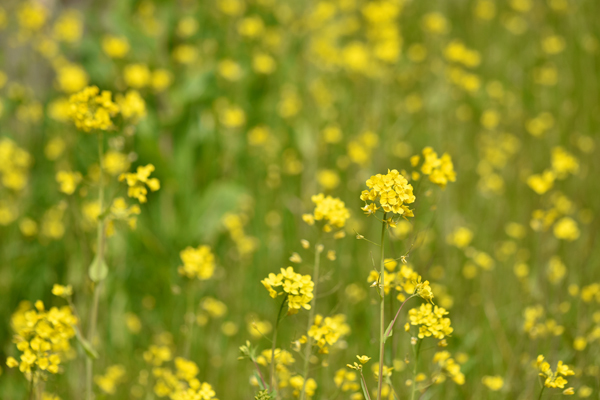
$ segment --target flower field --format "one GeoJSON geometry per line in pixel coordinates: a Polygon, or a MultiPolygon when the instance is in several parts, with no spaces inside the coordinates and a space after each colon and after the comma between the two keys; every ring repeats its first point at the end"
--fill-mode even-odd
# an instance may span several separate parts
{"type": "Polygon", "coordinates": [[[213,400],[307,400],[552,399],[563,396],[596,399],[600,396],[600,159],[600,4],[592,0],[295,0],[123,0],[119,1],[5,0],[0,3],[0,373],[0,400],[59,400],[128,399],[213,400]]]}

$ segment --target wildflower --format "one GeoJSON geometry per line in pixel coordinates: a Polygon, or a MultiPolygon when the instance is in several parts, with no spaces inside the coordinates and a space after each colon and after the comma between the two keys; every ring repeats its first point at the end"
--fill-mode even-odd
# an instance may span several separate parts
{"type": "Polygon", "coordinates": [[[334,344],[343,336],[349,334],[350,328],[346,322],[346,318],[344,314],[339,314],[332,317],[328,317],[324,318],[321,314],[317,314],[314,319],[314,323],[308,331],[308,336],[313,338],[315,345],[319,347],[319,352],[326,354],[329,352],[329,346],[334,344]]]}
{"type": "Polygon", "coordinates": [[[32,156],[10,139],[6,138],[0,138],[0,158],[2,161],[0,164],[0,185],[8,189],[15,191],[20,191],[24,189],[28,181],[28,171],[33,161],[32,156]]]}
{"type": "Polygon", "coordinates": [[[293,392],[294,396],[299,396],[303,388],[304,388],[307,398],[311,398],[314,394],[317,387],[316,381],[312,378],[308,379],[305,384],[303,376],[297,375],[289,379],[290,386],[295,390],[293,392]]]}
{"type": "Polygon", "coordinates": [[[504,379],[500,376],[484,376],[482,379],[482,383],[489,389],[493,391],[499,391],[504,385],[504,379]]]}
{"type": "Polygon", "coordinates": [[[553,171],[547,170],[540,174],[535,174],[530,176],[527,180],[528,186],[538,194],[541,195],[545,193],[552,188],[556,176],[553,171]]]}
{"type": "Polygon", "coordinates": [[[54,284],[52,291],[52,294],[59,297],[68,297],[72,295],[72,287],[71,285],[63,286],[58,284],[54,284]]]}
{"type": "Polygon", "coordinates": [[[56,180],[60,185],[60,191],[68,195],[73,194],[77,186],[82,180],[82,176],[80,172],[59,171],[56,175],[56,180]]]}
{"type": "Polygon", "coordinates": [[[215,258],[209,247],[205,245],[202,245],[197,248],[188,247],[180,252],[180,257],[183,263],[178,269],[179,274],[191,278],[196,277],[201,280],[208,280],[213,276],[215,268],[215,258]]]}
{"type": "Polygon", "coordinates": [[[568,382],[564,377],[571,375],[574,375],[574,371],[568,368],[562,361],[558,361],[555,373],[552,370],[548,362],[544,361],[544,355],[538,355],[536,362],[536,368],[540,371],[539,375],[543,378],[545,377],[544,386],[550,388],[558,388],[563,389],[568,382]]]}
{"type": "Polygon", "coordinates": [[[123,77],[127,85],[135,89],[139,89],[145,87],[150,83],[151,75],[149,68],[144,64],[130,64],[124,67],[123,73],[123,77]]]}
{"type": "Polygon", "coordinates": [[[553,232],[556,238],[569,241],[573,241],[579,238],[580,232],[577,223],[572,218],[568,217],[564,217],[557,221],[553,228],[553,232]]]}
{"type": "Polygon", "coordinates": [[[419,276],[417,281],[415,284],[415,292],[418,296],[431,303],[433,303],[433,301],[432,301],[434,297],[431,287],[429,285],[429,281],[427,281],[421,282],[421,277],[419,276]]]}
{"type": "Polygon", "coordinates": [[[106,55],[112,58],[122,58],[126,56],[130,49],[130,45],[127,39],[128,38],[109,35],[105,35],[102,40],[102,49],[106,55]]]}
{"type": "Polygon", "coordinates": [[[71,107],[70,116],[78,129],[85,132],[89,132],[95,129],[104,130],[110,130],[113,126],[111,119],[119,112],[119,108],[111,99],[111,92],[107,91],[103,91],[99,94],[99,89],[95,86],[91,86],[84,89],[80,92],[71,96],[69,100],[71,107]]]}
{"type": "Polygon", "coordinates": [[[81,14],[75,10],[67,10],[59,16],[54,26],[54,36],[56,40],[72,43],[76,43],[80,40],[83,33],[83,19],[81,14]]]}
{"type": "Polygon", "coordinates": [[[72,313],[70,307],[66,306],[60,308],[54,307],[46,311],[43,303],[38,300],[32,308],[32,303],[25,301],[21,303],[11,319],[11,324],[15,332],[14,341],[17,347],[22,353],[20,357],[21,361],[17,362],[14,358],[7,361],[7,365],[12,368],[18,365],[21,372],[28,373],[35,369],[41,373],[45,371],[55,374],[59,372],[59,365],[66,360],[66,355],[71,349],[69,341],[75,334],[74,327],[78,320],[72,313]]]}
{"type": "Polygon", "coordinates": [[[453,332],[453,329],[450,325],[451,322],[449,318],[443,317],[449,313],[443,308],[427,303],[422,305],[418,308],[412,308],[409,312],[410,325],[419,326],[419,330],[418,337],[421,339],[432,336],[438,339],[442,339],[453,332]]]}
{"type": "Polygon", "coordinates": [[[362,191],[360,198],[367,204],[362,209],[367,213],[374,213],[378,208],[376,204],[377,199],[385,212],[391,212],[407,216],[413,216],[413,212],[406,205],[415,202],[415,197],[413,194],[413,188],[404,177],[396,170],[388,170],[388,174],[384,175],[378,174],[367,180],[366,185],[371,189],[362,191]],[[367,203],[369,201],[373,203],[367,203]]]}
{"type": "Polygon", "coordinates": [[[134,90],[130,90],[124,95],[116,95],[116,101],[120,109],[121,115],[126,119],[138,120],[146,115],[146,105],[143,99],[140,95],[138,91],[134,90]]]}
{"type": "Polygon", "coordinates": [[[99,375],[94,377],[94,381],[100,388],[104,393],[111,395],[116,393],[117,385],[123,382],[126,374],[126,370],[124,366],[120,365],[112,365],[107,368],[104,375],[99,375]]]}
{"type": "Polygon", "coordinates": [[[462,386],[465,382],[465,378],[464,374],[460,371],[460,365],[453,359],[448,351],[443,351],[435,353],[433,359],[433,363],[441,367],[443,372],[444,372],[457,384],[462,386]]]}
{"type": "Polygon", "coordinates": [[[61,66],[57,70],[57,84],[60,90],[66,93],[73,93],[78,92],[84,89],[88,83],[89,79],[87,73],[81,66],[74,64],[66,64],[61,66]]]}
{"type": "Polygon", "coordinates": [[[103,163],[104,171],[113,176],[117,176],[123,173],[129,169],[130,163],[127,155],[113,150],[108,150],[104,155],[103,159],[103,163]]]}
{"type": "Polygon", "coordinates": [[[151,163],[145,166],[138,166],[136,173],[122,173],[119,177],[119,181],[126,181],[128,186],[128,196],[135,198],[141,203],[145,203],[147,200],[146,196],[148,192],[146,186],[152,191],[156,191],[160,189],[160,181],[156,178],[148,178],[155,168],[151,163]]]}
{"type": "Polygon", "coordinates": [[[564,179],[569,174],[577,174],[579,170],[579,164],[577,159],[571,154],[559,146],[552,148],[552,158],[551,156],[552,170],[558,179],[564,179]]]}
{"type": "Polygon", "coordinates": [[[173,76],[171,72],[165,69],[158,69],[152,72],[151,85],[153,89],[157,92],[161,92],[168,88],[171,84],[173,80],[173,76]]]}
{"type": "Polygon", "coordinates": [[[294,272],[293,267],[288,267],[287,269],[281,268],[281,273],[278,274],[270,273],[268,277],[260,281],[268,291],[272,298],[282,295],[287,295],[286,299],[288,306],[288,315],[296,314],[302,308],[309,310],[311,307],[310,302],[313,297],[314,282],[312,280],[310,275],[302,275],[294,272]],[[282,288],[279,293],[276,288],[282,288]]]}
{"type": "Polygon", "coordinates": [[[361,356],[356,355],[360,363],[362,364],[366,364],[371,358],[365,355],[361,356]]]}
{"type": "Polygon", "coordinates": [[[316,205],[313,214],[303,214],[303,220],[310,225],[314,224],[314,220],[326,222],[322,229],[326,232],[330,232],[335,227],[340,228],[344,227],[346,221],[350,216],[348,209],[345,207],[345,203],[338,198],[334,198],[330,196],[325,197],[323,193],[311,196],[311,201],[316,205]]]}

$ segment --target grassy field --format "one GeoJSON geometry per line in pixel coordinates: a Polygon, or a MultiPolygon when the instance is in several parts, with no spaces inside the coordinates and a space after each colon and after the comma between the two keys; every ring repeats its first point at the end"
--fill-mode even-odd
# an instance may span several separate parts
{"type": "Polygon", "coordinates": [[[0,399],[316,399],[548,399],[570,394],[583,398],[600,398],[600,263],[599,228],[600,26],[600,3],[592,0],[458,0],[446,1],[380,0],[28,1],[4,0],[0,6],[0,311],[0,399]]]}

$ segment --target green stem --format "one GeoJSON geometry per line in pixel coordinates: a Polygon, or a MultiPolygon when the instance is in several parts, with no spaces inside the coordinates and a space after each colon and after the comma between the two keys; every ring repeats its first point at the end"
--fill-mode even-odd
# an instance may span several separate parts
{"type": "Polygon", "coordinates": [[[413,346],[415,354],[415,359],[413,369],[412,390],[411,396],[411,400],[415,400],[415,395],[417,390],[416,385],[416,380],[418,368],[418,362],[419,358],[420,348],[422,342],[420,339],[419,342],[414,346],[413,346]]]}
{"type": "Polygon", "coordinates": [[[538,397],[538,400],[542,399],[542,395],[544,391],[545,387],[543,384],[542,387],[538,397]]]}
{"type": "Polygon", "coordinates": [[[363,374],[362,369],[359,370],[361,377],[361,379],[363,383],[365,390],[366,396],[367,394],[367,399],[365,400],[371,400],[370,394],[368,388],[363,374]]]}
{"type": "Polygon", "coordinates": [[[377,400],[381,400],[381,396],[383,380],[384,351],[385,341],[385,285],[384,274],[385,270],[384,263],[384,243],[386,227],[386,213],[384,212],[383,216],[381,236],[380,269],[380,341],[380,353],[379,368],[378,391],[377,400]]]}
{"type": "Polygon", "coordinates": [[[407,301],[416,296],[417,295],[413,294],[404,300],[404,301],[399,308],[392,322],[388,328],[385,333],[385,337],[387,340],[387,338],[390,334],[392,331],[396,321],[400,313],[400,312],[407,301]]]}
{"type": "Polygon", "coordinates": [[[275,391],[275,363],[276,365],[275,356],[276,343],[277,339],[278,327],[280,320],[282,311],[286,302],[287,298],[287,293],[283,299],[277,317],[274,329],[273,337],[272,341],[271,362],[271,378],[270,389],[272,392],[275,391]]]}
{"type": "MultiPolygon", "coordinates": [[[[94,295],[90,314],[88,338],[88,342],[93,345],[93,340],[96,333],[96,328],[99,300],[101,289],[101,281],[94,288],[94,295]]],[[[104,182],[103,175],[104,171],[103,158],[103,135],[101,131],[98,135],[98,150],[100,174],[99,177],[99,208],[102,212],[104,208],[104,182]]],[[[104,262],[105,240],[105,227],[104,218],[99,217],[97,231],[97,264],[101,266],[104,262]]],[[[93,400],[93,361],[89,356],[86,361],[86,400],[93,400]]]]}
{"type": "Polygon", "coordinates": [[[186,358],[189,358],[190,353],[191,349],[192,340],[194,325],[195,313],[196,309],[195,306],[194,285],[193,281],[189,281],[187,289],[187,309],[185,317],[185,321],[187,328],[186,336],[186,340],[184,346],[184,354],[186,358]]]}
{"type": "Polygon", "coordinates": [[[317,242],[315,246],[315,254],[313,278],[314,283],[313,294],[313,303],[309,313],[308,324],[306,332],[307,332],[307,340],[304,358],[304,369],[303,373],[304,381],[301,393],[300,400],[305,400],[306,392],[306,384],[308,379],[309,369],[309,362],[312,350],[313,338],[308,336],[308,332],[312,326],[315,316],[317,293],[319,277],[320,263],[320,255],[323,250],[323,246],[317,242]]]}

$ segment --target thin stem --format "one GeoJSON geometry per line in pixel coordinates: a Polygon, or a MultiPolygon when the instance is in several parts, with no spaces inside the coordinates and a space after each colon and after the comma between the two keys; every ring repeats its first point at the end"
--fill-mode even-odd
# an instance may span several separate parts
{"type": "Polygon", "coordinates": [[[545,387],[543,384],[542,387],[538,397],[538,400],[541,400],[542,399],[542,395],[544,391],[545,387]]]}
{"type": "Polygon", "coordinates": [[[34,391],[34,371],[30,372],[31,376],[28,399],[31,400],[33,399],[34,391]]]}
{"type": "Polygon", "coordinates": [[[255,360],[253,358],[252,361],[257,371],[261,381],[264,389],[268,388],[267,387],[263,376],[259,366],[255,360]]]}
{"type": "Polygon", "coordinates": [[[287,299],[287,293],[283,299],[277,317],[274,329],[273,337],[272,341],[271,362],[271,377],[270,390],[273,391],[275,390],[275,355],[276,343],[277,339],[278,327],[280,320],[281,314],[287,299]]]}
{"type": "Polygon", "coordinates": [[[413,295],[412,295],[405,299],[399,308],[392,322],[389,327],[386,331],[385,334],[385,338],[389,337],[388,336],[391,332],[400,313],[400,312],[407,301],[416,296],[414,293],[413,295]]]}
{"type": "Polygon", "coordinates": [[[365,400],[371,400],[370,394],[365,380],[364,376],[362,372],[362,369],[359,370],[361,377],[361,379],[365,388],[365,392],[367,396],[367,399],[365,400]]]}
{"type": "Polygon", "coordinates": [[[194,326],[195,310],[196,312],[195,304],[194,281],[189,281],[187,288],[188,293],[187,294],[187,310],[185,316],[185,322],[187,327],[186,338],[184,346],[184,354],[186,358],[189,358],[190,353],[191,349],[192,339],[194,326]]]}
{"type": "Polygon", "coordinates": [[[381,237],[380,268],[380,338],[380,353],[379,368],[378,391],[377,400],[381,400],[382,387],[383,383],[384,348],[385,344],[385,284],[384,275],[385,271],[384,262],[384,243],[386,228],[385,218],[387,213],[384,213],[382,225],[381,237]]]}
{"type": "MultiPolygon", "coordinates": [[[[102,285],[100,281],[94,288],[94,295],[90,314],[88,338],[89,343],[93,345],[93,340],[96,333],[96,328],[99,300],[102,285]]],[[[101,131],[98,135],[98,150],[100,174],[99,177],[99,192],[98,196],[99,208],[102,212],[104,208],[104,181],[103,176],[104,172],[103,157],[103,134],[101,131]]],[[[97,235],[97,252],[96,259],[97,265],[103,265],[104,261],[105,241],[105,227],[104,218],[100,216],[98,220],[97,235]]],[[[86,400],[93,400],[93,387],[92,383],[93,377],[93,360],[89,356],[86,360],[86,400]]]]}
{"type": "Polygon", "coordinates": [[[414,346],[413,346],[415,354],[415,359],[413,369],[412,389],[411,396],[411,400],[415,400],[415,395],[417,390],[416,385],[416,380],[418,368],[418,362],[419,358],[420,348],[422,341],[420,341],[414,346]]]}
{"type": "Polygon", "coordinates": [[[303,374],[304,380],[301,393],[300,400],[305,400],[306,392],[306,384],[308,379],[309,367],[309,363],[312,350],[313,338],[308,336],[308,332],[312,326],[315,316],[317,292],[318,287],[320,264],[320,256],[323,250],[323,246],[318,242],[315,246],[315,254],[313,278],[314,283],[313,294],[313,303],[309,313],[308,324],[306,332],[308,337],[305,350],[304,361],[304,369],[303,374]]]}

